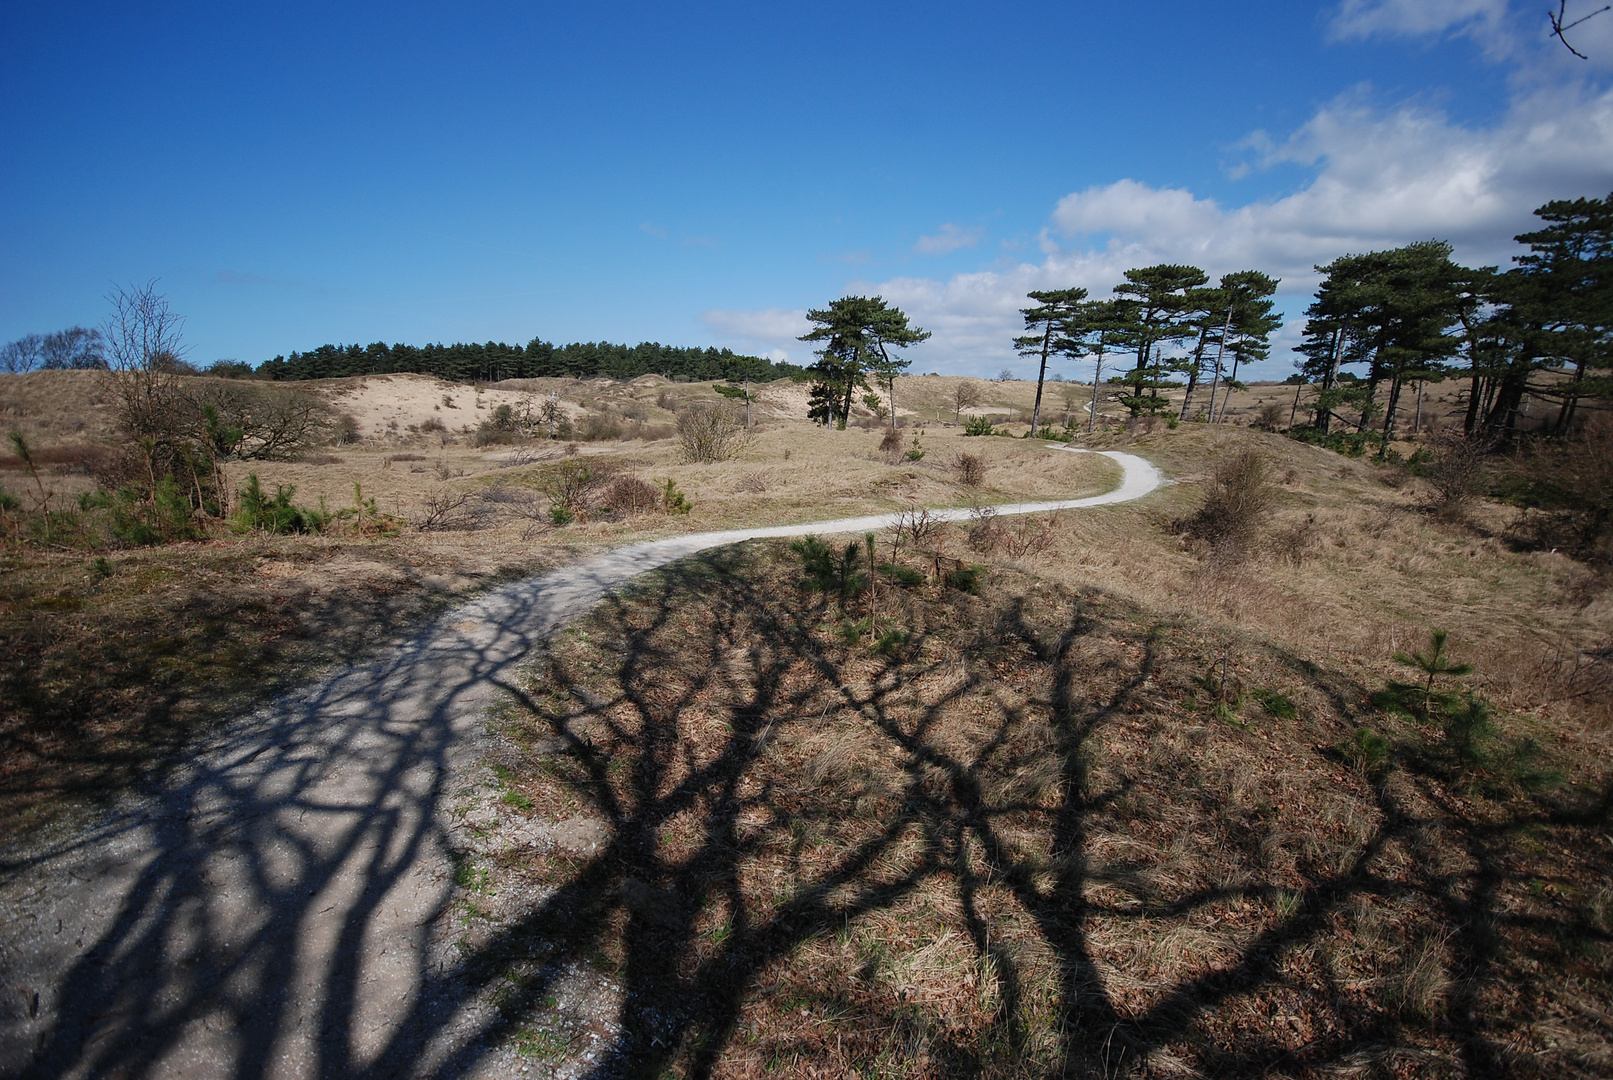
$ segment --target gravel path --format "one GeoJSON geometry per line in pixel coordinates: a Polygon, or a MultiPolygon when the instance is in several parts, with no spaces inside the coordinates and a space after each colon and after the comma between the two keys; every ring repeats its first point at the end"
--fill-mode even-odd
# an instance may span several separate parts
{"type": "MultiPolygon", "coordinates": [[[[893,514],[799,525],[697,534],[632,545],[484,594],[374,661],[275,702],[221,732],[163,790],[127,796],[122,806],[69,835],[48,836],[0,861],[0,1077],[424,1077],[516,1075],[520,1060],[481,1039],[495,1007],[486,994],[466,994],[446,924],[456,880],[451,796],[478,775],[483,715],[505,677],[555,629],[634,576],[702,550],[758,538],[876,531],[895,523],[893,514]]],[[[1104,452],[1124,469],[1120,487],[1093,498],[1000,506],[1002,515],[1076,509],[1130,501],[1159,487],[1159,471],[1136,455],[1104,452]]],[[[567,991],[574,999],[599,1001],[613,988],[598,979],[567,991]]],[[[571,1074],[588,1071],[589,1051],[568,1065],[571,1074]]],[[[930,516],[956,521],[968,511],[942,510],[930,516]]]]}

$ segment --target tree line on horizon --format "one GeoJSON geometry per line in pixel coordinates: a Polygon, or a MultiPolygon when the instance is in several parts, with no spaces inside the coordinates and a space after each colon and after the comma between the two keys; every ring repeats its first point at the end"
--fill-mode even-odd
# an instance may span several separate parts
{"type": "Polygon", "coordinates": [[[275,357],[256,368],[256,376],[276,381],[403,373],[426,374],[454,382],[495,381],[516,378],[562,377],[630,379],[649,374],[690,381],[741,380],[769,381],[802,373],[803,367],[736,353],[726,348],[675,347],[647,341],[633,346],[597,341],[556,346],[536,337],[523,348],[498,342],[414,345],[375,343],[365,347],[325,345],[313,350],[275,357]]]}
{"type": "MultiPolygon", "coordinates": [[[[1382,251],[1345,255],[1316,268],[1324,277],[1306,314],[1293,413],[1298,414],[1304,387],[1314,388],[1306,423],[1289,428],[1298,437],[1329,444],[1374,437],[1381,458],[1395,434],[1405,389],[1456,378],[1466,379],[1465,437],[1507,444],[1519,433],[1530,399],[1546,402],[1556,414],[1534,421],[1532,432],[1552,436],[1570,432],[1584,404],[1613,402],[1613,194],[1604,199],[1553,200],[1535,211],[1543,226],[1514,238],[1529,249],[1509,271],[1454,263],[1449,242],[1429,239],[1382,251]]],[[[1224,274],[1215,284],[1195,265],[1162,264],[1127,270],[1110,298],[1091,299],[1084,287],[1034,291],[1015,348],[1039,363],[1031,430],[1040,432],[1042,398],[1050,361],[1094,358],[1092,425],[1106,356],[1124,357],[1130,365],[1106,380],[1132,418],[1175,410],[1177,419],[1225,420],[1226,392],[1239,387],[1239,368],[1269,356],[1271,334],[1283,324],[1273,307],[1279,281],[1255,269],[1224,274]],[[1195,393],[1207,382],[1209,400],[1195,413],[1195,393]],[[1179,407],[1164,392],[1183,391],[1179,407]]],[[[895,351],[931,336],[880,297],[847,296],[807,315],[814,328],[799,340],[822,344],[805,376],[813,382],[808,418],[844,429],[859,390],[871,409],[884,410],[869,378],[885,388],[894,424],[894,382],[912,363],[895,351]]]]}

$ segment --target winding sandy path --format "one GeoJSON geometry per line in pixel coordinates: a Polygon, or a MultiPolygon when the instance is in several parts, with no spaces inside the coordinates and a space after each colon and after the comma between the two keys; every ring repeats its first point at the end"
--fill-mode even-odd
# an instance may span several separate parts
{"type": "MultiPolygon", "coordinates": [[[[132,796],[93,827],[6,858],[0,870],[0,1077],[356,1077],[501,1075],[507,1066],[480,1043],[489,1006],[467,1001],[452,950],[434,926],[448,910],[455,882],[448,792],[477,769],[479,720],[512,669],[560,625],[636,575],[705,549],[761,538],[876,531],[895,523],[891,514],[798,525],[705,533],[636,544],[494,590],[444,616],[406,644],[230,724],[163,790],[132,796]]],[[[1001,506],[1002,515],[1078,509],[1137,500],[1162,482],[1155,466],[1132,454],[1104,452],[1124,470],[1121,486],[1097,497],[1001,506]]],[[[968,511],[943,509],[931,517],[956,521],[968,511]]]]}

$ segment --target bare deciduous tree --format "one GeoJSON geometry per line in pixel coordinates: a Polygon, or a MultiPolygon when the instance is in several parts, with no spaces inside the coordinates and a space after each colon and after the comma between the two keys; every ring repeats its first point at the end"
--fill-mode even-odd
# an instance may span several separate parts
{"type": "Polygon", "coordinates": [[[64,330],[45,335],[41,341],[41,367],[50,370],[92,370],[105,368],[104,341],[100,330],[75,325],[64,330]]]}
{"type": "Polygon", "coordinates": [[[184,397],[178,375],[178,365],[182,360],[181,332],[184,319],[171,310],[166,299],[155,291],[155,280],[141,286],[115,287],[107,298],[114,308],[104,327],[111,389],[119,426],[132,440],[170,441],[182,434],[184,397]]]}
{"type": "Polygon", "coordinates": [[[43,338],[37,334],[30,334],[0,347],[0,372],[15,374],[27,373],[40,366],[43,338]]]}
{"type": "Polygon", "coordinates": [[[978,406],[983,399],[982,389],[975,380],[966,379],[958,381],[953,390],[952,399],[955,409],[955,423],[960,419],[962,408],[978,406]]]}

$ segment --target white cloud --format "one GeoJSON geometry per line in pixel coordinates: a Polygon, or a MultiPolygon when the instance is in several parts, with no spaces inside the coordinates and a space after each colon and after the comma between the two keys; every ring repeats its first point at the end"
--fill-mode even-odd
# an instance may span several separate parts
{"type": "Polygon", "coordinates": [[[1379,36],[1430,36],[1451,32],[1493,37],[1498,35],[1508,14],[1508,0],[1344,0],[1334,18],[1330,28],[1334,38],[1345,39],[1379,36]]]}
{"type": "Polygon", "coordinates": [[[913,251],[925,255],[939,255],[976,246],[984,234],[984,230],[980,228],[965,228],[948,223],[942,225],[935,235],[921,236],[914,246],[913,251]]]}
{"type": "Polygon", "coordinates": [[[754,350],[774,361],[799,360],[810,352],[808,345],[796,340],[812,328],[803,309],[773,309],[742,311],[713,309],[701,313],[701,320],[731,347],[741,350],[754,350]]]}
{"type": "MultiPolygon", "coordinates": [[[[1317,283],[1312,267],[1344,254],[1432,238],[1450,240],[1465,263],[1507,265],[1518,249],[1511,237],[1531,226],[1533,209],[1551,198],[1606,194],[1613,186],[1613,93],[1561,87],[1522,94],[1499,122],[1489,128],[1463,128],[1437,111],[1411,106],[1380,113],[1348,97],[1328,105],[1282,143],[1264,143],[1263,163],[1288,162],[1315,168],[1315,178],[1288,196],[1231,208],[1188,191],[1126,179],[1061,198],[1052,213],[1052,233],[1065,244],[1044,243],[1043,261],[937,279],[911,277],[849,284],[848,291],[882,294],[935,336],[911,353],[917,368],[990,374],[1012,355],[1011,339],[1022,327],[1018,311],[1030,289],[1078,285],[1105,297],[1127,268],[1165,261],[1198,264],[1213,275],[1253,267],[1282,278],[1281,294],[1296,316],[1317,283]]],[[[1265,372],[1280,378],[1290,367],[1287,355],[1274,355],[1265,372]]],[[[1277,342],[1290,345],[1298,330],[1293,323],[1277,342]]]]}
{"type": "Polygon", "coordinates": [[[1538,5],[1532,0],[1343,0],[1329,25],[1330,36],[1336,40],[1365,39],[1379,37],[1417,38],[1466,37],[1477,43],[1492,61],[1506,61],[1515,65],[1514,78],[1538,78],[1554,74],[1584,75],[1586,68],[1613,68],[1613,13],[1594,18],[1600,5],[1594,0],[1570,0],[1564,7],[1563,21],[1571,25],[1581,18],[1592,15],[1565,36],[1590,62],[1574,57],[1551,34],[1547,3],[1538,5]]]}

